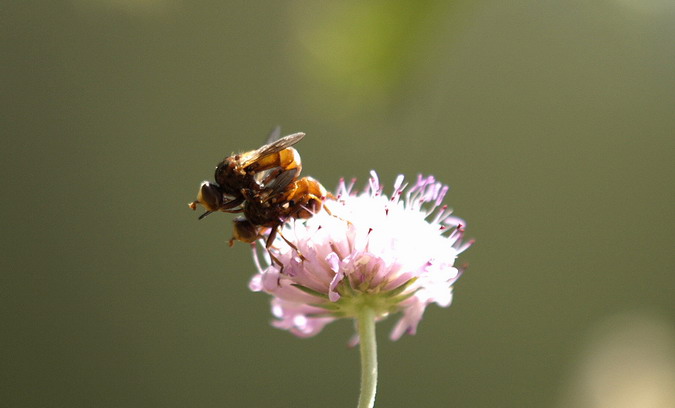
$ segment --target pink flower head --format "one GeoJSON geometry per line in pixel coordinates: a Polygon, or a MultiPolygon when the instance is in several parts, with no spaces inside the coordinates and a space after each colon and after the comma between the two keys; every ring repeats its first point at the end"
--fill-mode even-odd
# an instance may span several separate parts
{"type": "Polygon", "coordinates": [[[339,318],[354,318],[360,307],[366,305],[375,309],[379,320],[394,312],[403,312],[391,335],[394,341],[405,333],[414,334],[426,306],[432,302],[446,308],[452,301],[452,286],[462,273],[453,265],[457,255],[465,250],[472,242],[462,243],[464,221],[452,216],[447,206],[440,204],[449,188],[430,177],[419,176],[414,184],[409,186],[401,175],[396,179],[392,196],[386,196],[374,171],[371,177],[363,192],[358,193],[353,190],[354,182],[347,184],[341,180],[334,198],[324,200],[325,209],[308,219],[292,221],[281,228],[271,250],[283,265],[283,269],[273,263],[262,265],[255,249],[254,256],[258,271],[249,284],[252,291],[263,291],[272,295],[272,312],[275,317],[274,326],[288,330],[301,338],[316,335],[327,324],[339,318]]]}

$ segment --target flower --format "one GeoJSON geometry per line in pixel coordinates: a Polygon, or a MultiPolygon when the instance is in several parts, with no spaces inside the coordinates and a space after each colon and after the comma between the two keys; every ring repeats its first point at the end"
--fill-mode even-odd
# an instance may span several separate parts
{"type": "Polygon", "coordinates": [[[272,294],[273,325],[301,337],[315,336],[327,324],[339,318],[354,318],[362,306],[374,308],[378,321],[395,312],[403,313],[390,335],[395,341],[405,333],[414,334],[427,304],[434,303],[446,308],[452,301],[452,286],[462,273],[453,265],[457,256],[473,243],[462,243],[464,221],[452,215],[446,205],[440,205],[449,188],[432,178],[419,176],[414,184],[409,187],[402,175],[396,179],[392,196],[386,196],[375,172],[371,172],[369,182],[361,194],[354,191],[354,181],[348,184],[341,180],[335,196],[324,200],[324,209],[307,220],[295,220],[283,226],[270,250],[283,266],[270,262],[263,265],[255,248],[254,257],[258,272],[250,282],[250,290],[272,294]]]}

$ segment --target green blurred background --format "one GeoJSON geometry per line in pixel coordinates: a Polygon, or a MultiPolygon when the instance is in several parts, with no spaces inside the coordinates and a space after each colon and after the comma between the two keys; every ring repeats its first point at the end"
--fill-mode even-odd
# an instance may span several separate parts
{"type": "Polygon", "coordinates": [[[216,215],[199,222],[186,205],[223,156],[260,145],[273,125],[309,134],[299,146],[305,171],[333,189],[340,177],[365,179],[374,168],[388,186],[397,174],[432,174],[452,187],[447,201],[468,223],[467,235],[478,242],[459,259],[471,266],[456,286],[454,305],[448,309],[429,307],[417,334],[393,343],[386,338],[395,318],[380,324],[380,407],[616,407],[645,393],[666,405],[627,404],[632,407],[673,406],[675,307],[673,187],[675,139],[675,6],[662,0],[539,1],[535,0],[462,2],[395,0],[316,2],[305,0],[268,2],[137,0],[7,1],[0,6],[0,43],[2,47],[2,314],[0,407],[347,407],[357,405],[359,353],[345,345],[353,330],[349,321],[332,324],[316,338],[300,339],[270,326],[269,298],[246,289],[254,268],[246,245],[229,248],[230,216],[216,215]]]}

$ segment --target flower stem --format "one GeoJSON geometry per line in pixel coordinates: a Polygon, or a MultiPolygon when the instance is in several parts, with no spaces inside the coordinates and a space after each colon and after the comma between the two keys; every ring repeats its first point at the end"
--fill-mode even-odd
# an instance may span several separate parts
{"type": "Polygon", "coordinates": [[[358,334],[360,343],[361,365],[361,387],[358,408],[372,408],[374,405],[377,383],[377,349],[375,327],[375,311],[370,307],[364,306],[360,311],[357,317],[358,334]]]}

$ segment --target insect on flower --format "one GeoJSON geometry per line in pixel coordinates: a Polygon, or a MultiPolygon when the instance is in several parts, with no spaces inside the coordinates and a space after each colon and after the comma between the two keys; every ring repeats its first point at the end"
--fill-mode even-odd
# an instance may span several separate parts
{"type": "Polygon", "coordinates": [[[215,175],[215,183],[204,181],[198,191],[197,200],[188,204],[191,209],[196,210],[198,204],[203,206],[206,210],[199,219],[218,211],[244,214],[233,220],[233,237],[230,241],[230,247],[237,240],[248,243],[252,243],[268,234],[266,240],[266,247],[271,258],[281,266],[269,250],[273,243],[281,226],[290,219],[307,219],[321,210],[323,201],[327,194],[325,188],[316,180],[310,177],[298,178],[302,168],[299,153],[292,147],[306,135],[302,132],[280,137],[280,128],[277,127],[269,136],[268,143],[257,149],[229,156],[216,166],[215,175]]]}
{"type": "Polygon", "coordinates": [[[273,296],[272,311],[275,317],[274,326],[287,330],[300,337],[317,335],[329,322],[344,318],[356,318],[363,305],[374,309],[377,321],[397,312],[403,313],[391,334],[391,339],[398,339],[405,333],[414,334],[427,306],[433,303],[445,308],[451,304],[454,285],[464,268],[455,266],[456,258],[474,242],[463,240],[466,222],[452,214],[452,210],[442,203],[449,188],[431,176],[419,177],[407,183],[402,175],[396,179],[393,190],[388,196],[376,173],[372,173],[362,192],[355,188],[355,182],[347,183],[341,180],[333,196],[329,193],[323,204],[331,211],[321,211],[311,218],[282,226],[273,248],[276,259],[274,264],[258,256],[258,251],[252,251],[258,271],[248,286],[254,291],[265,292],[273,296]],[[282,241],[282,233],[287,233],[293,245],[282,241]]]}

